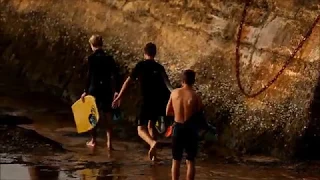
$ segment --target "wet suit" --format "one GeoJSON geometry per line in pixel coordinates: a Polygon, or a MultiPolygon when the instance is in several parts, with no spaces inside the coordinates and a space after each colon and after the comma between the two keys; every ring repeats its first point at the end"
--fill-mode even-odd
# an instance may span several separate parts
{"type": "Polygon", "coordinates": [[[111,112],[112,108],[111,109],[113,98],[113,93],[119,90],[119,79],[118,68],[112,56],[107,56],[105,52],[101,49],[98,49],[92,53],[88,58],[88,78],[85,89],[84,91],[88,94],[94,96],[96,100],[97,108],[98,106],[99,111],[106,112],[111,112]],[[114,90],[112,83],[113,78],[117,82],[114,90]]]}
{"type": "Polygon", "coordinates": [[[202,117],[202,111],[191,116],[188,120],[183,123],[174,122],[173,126],[172,141],[172,151],[173,159],[179,161],[183,160],[182,159],[183,154],[184,150],[187,154],[186,159],[190,161],[194,161],[197,154],[198,148],[199,137],[198,136],[200,126],[199,121],[202,117]]]}
{"type": "Polygon", "coordinates": [[[142,97],[142,103],[139,117],[137,121],[137,126],[147,126],[149,120],[153,121],[153,122],[157,121],[159,116],[165,116],[166,105],[168,100],[170,96],[170,92],[168,89],[164,80],[164,76],[167,76],[164,67],[155,61],[153,60],[145,60],[137,63],[130,76],[130,78],[139,80],[141,89],[142,97]]]}

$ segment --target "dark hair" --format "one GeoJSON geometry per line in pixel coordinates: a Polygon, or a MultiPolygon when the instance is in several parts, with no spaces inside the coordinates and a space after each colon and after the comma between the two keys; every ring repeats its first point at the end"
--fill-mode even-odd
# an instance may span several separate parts
{"type": "Polygon", "coordinates": [[[183,71],[182,78],[183,82],[188,85],[193,85],[195,83],[195,79],[196,73],[192,70],[188,69],[188,70],[183,71]]]}
{"type": "Polygon", "coordinates": [[[157,52],[156,45],[150,42],[151,43],[147,43],[144,48],[144,53],[149,56],[151,57],[155,57],[157,52]]]}

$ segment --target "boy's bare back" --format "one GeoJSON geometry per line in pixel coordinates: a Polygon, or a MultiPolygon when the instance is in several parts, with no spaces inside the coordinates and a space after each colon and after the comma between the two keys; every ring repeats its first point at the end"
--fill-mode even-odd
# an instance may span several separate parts
{"type": "Polygon", "coordinates": [[[200,111],[202,104],[200,98],[192,88],[186,87],[182,87],[184,88],[179,88],[174,90],[171,95],[170,99],[174,116],[176,122],[180,123],[184,123],[186,121],[195,113],[199,111],[200,111]]]}
{"type": "Polygon", "coordinates": [[[197,154],[198,144],[198,139],[197,126],[192,119],[195,119],[196,114],[199,113],[202,108],[202,104],[200,98],[193,89],[193,86],[195,82],[195,72],[191,70],[184,70],[181,77],[181,82],[182,88],[175,89],[171,94],[166,110],[166,116],[174,116],[175,122],[172,127],[173,131],[172,136],[172,155],[173,159],[172,168],[172,180],[178,180],[180,175],[180,163],[183,156],[183,151],[187,154],[186,158],[187,166],[187,174],[186,178],[189,180],[195,180],[195,164],[194,162],[197,154]]]}

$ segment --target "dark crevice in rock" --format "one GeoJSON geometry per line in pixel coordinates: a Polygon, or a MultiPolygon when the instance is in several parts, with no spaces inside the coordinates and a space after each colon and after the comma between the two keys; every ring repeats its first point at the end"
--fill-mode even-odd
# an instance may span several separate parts
{"type": "Polygon", "coordinates": [[[18,125],[27,124],[32,124],[33,122],[34,121],[26,117],[15,116],[7,115],[0,115],[0,125],[14,126],[18,125]]]}

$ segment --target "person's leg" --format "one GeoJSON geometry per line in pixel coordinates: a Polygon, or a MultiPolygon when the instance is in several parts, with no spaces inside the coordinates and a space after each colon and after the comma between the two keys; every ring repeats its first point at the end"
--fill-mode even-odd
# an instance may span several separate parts
{"type": "Polygon", "coordinates": [[[103,111],[103,123],[106,130],[106,141],[107,149],[109,150],[113,150],[112,141],[112,129],[113,131],[112,122],[112,107],[113,93],[110,87],[103,87],[99,92],[99,93],[101,100],[100,109],[102,113],[103,111]]]}
{"type": "Polygon", "coordinates": [[[180,167],[181,161],[175,160],[173,158],[172,162],[172,166],[171,170],[172,174],[171,172],[172,176],[172,180],[179,180],[180,174],[180,167]]]}
{"type": "Polygon", "coordinates": [[[106,138],[107,146],[108,150],[113,150],[112,141],[112,133],[113,129],[112,120],[112,114],[111,112],[107,112],[105,113],[106,129],[106,138]]]}
{"type": "MultiPolygon", "coordinates": [[[[94,147],[96,146],[97,132],[97,124],[89,131],[88,131],[91,137],[91,138],[92,139],[85,144],[89,147],[94,147]]],[[[97,98],[96,94],[97,95],[93,90],[91,87],[88,94],[94,97],[95,97],[96,104],[98,107],[98,112],[99,110],[99,106],[100,102],[99,100],[101,99],[97,98]]]]}
{"type": "Polygon", "coordinates": [[[186,160],[187,172],[186,176],[186,180],[194,180],[195,178],[195,161],[186,160]]]}
{"type": "Polygon", "coordinates": [[[197,133],[193,132],[193,130],[191,131],[188,132],[190,133],[186,133],[186,138],[187,138],[185,142],[186,144],[186,152],[187,156],[186,159],[187,172],[186,179],[189,180],[194,180],[195,178],[195,159],[197,154],[198,148],[198,140],[197,133]]]}
{"type": "Polygon", "coordinates": [[[153,146],[156,142],[150,135],[149,133],[146,125],[138,125],[137,129],[139,137],[145,141],[149,146],[153,146]]]}
{"type": "Polygon", "coordinates": [[[156,147],[157,142],[153,139],[152,138],[149,133],[147,127],[147,125],[139,125],[137,129],[138,130],[138,134],[140,137],[141,138],[147,143],[148,143],[150,147],[149,152],[149,157],[151,161],[156,155],[156,151],[155,153],[156,147]]]}
{"type": "MultiPolygon", "coordinates": [[[[148,132],[151,138],[155,141],[157,141],[157,132],[155,128],[156,121],[154,120],[149,120],[148,123],[148,132]]],[[[157,161],[157,150],[155,144],[154,146],[150,146],[149,155],[150,157],[150,155],[154,157],[151,157],[151,160],[156,161],[157,161]]]]}
{"type": "Polygon", "coordinates": [[[138,124],[138,129],[137,127],[138,134],[143,140],[149,144],[150,148],[149,153],[148,152],[150,160],[152,160],[156,155],[156,147],[157,141],[154,139],[152,137],[149,133],[148,129],[148,125],[149,119],[153,119],[152,118],[150,115],[150,109],[146,104],[142,104],[140,115],[140,117],[137,124],[138,124]]]}
{"type": "Polygon", "coordinates": [[[157,120],[151,119],[148,121],[148,132],[152,138],[152,139],[157,140],[157,130],[155,129],[156,121],[157,120]]]}
{"type": "Polygon", "coordinates": [[[179,180],[180,174],[180,166],[183,153],[183,144],[181,141],[183,137],[182,138],[179,134],[179,130],[174,125],[173,129],[174,133],[172,137],[172,159],[173,157],[172,164],[171,172],[172,176],[172,180],[179,180]]]}
{"type": "MultiPolygon", "coordinates": [[[[85,144],[90,147],[94,147],[96,146],[97,132],[97,128],[100,123],[98,122],[89,132],[90,136],[91,134],[91,139],[90,141],[85,144]]],[[[96,104],[99,104],[99,101],[96,101],[96,104]]],[[[99,107],[98,110],[99,112],[99,107]]]]}
{"type": "Polygon", "coordinates": [[[91,130],[90,129],[89,133],[91,136],[91,140],[85,144],[90,147],[95,147],[96,143],[97,133],[97,126],[96,126],[91,130]]]}

